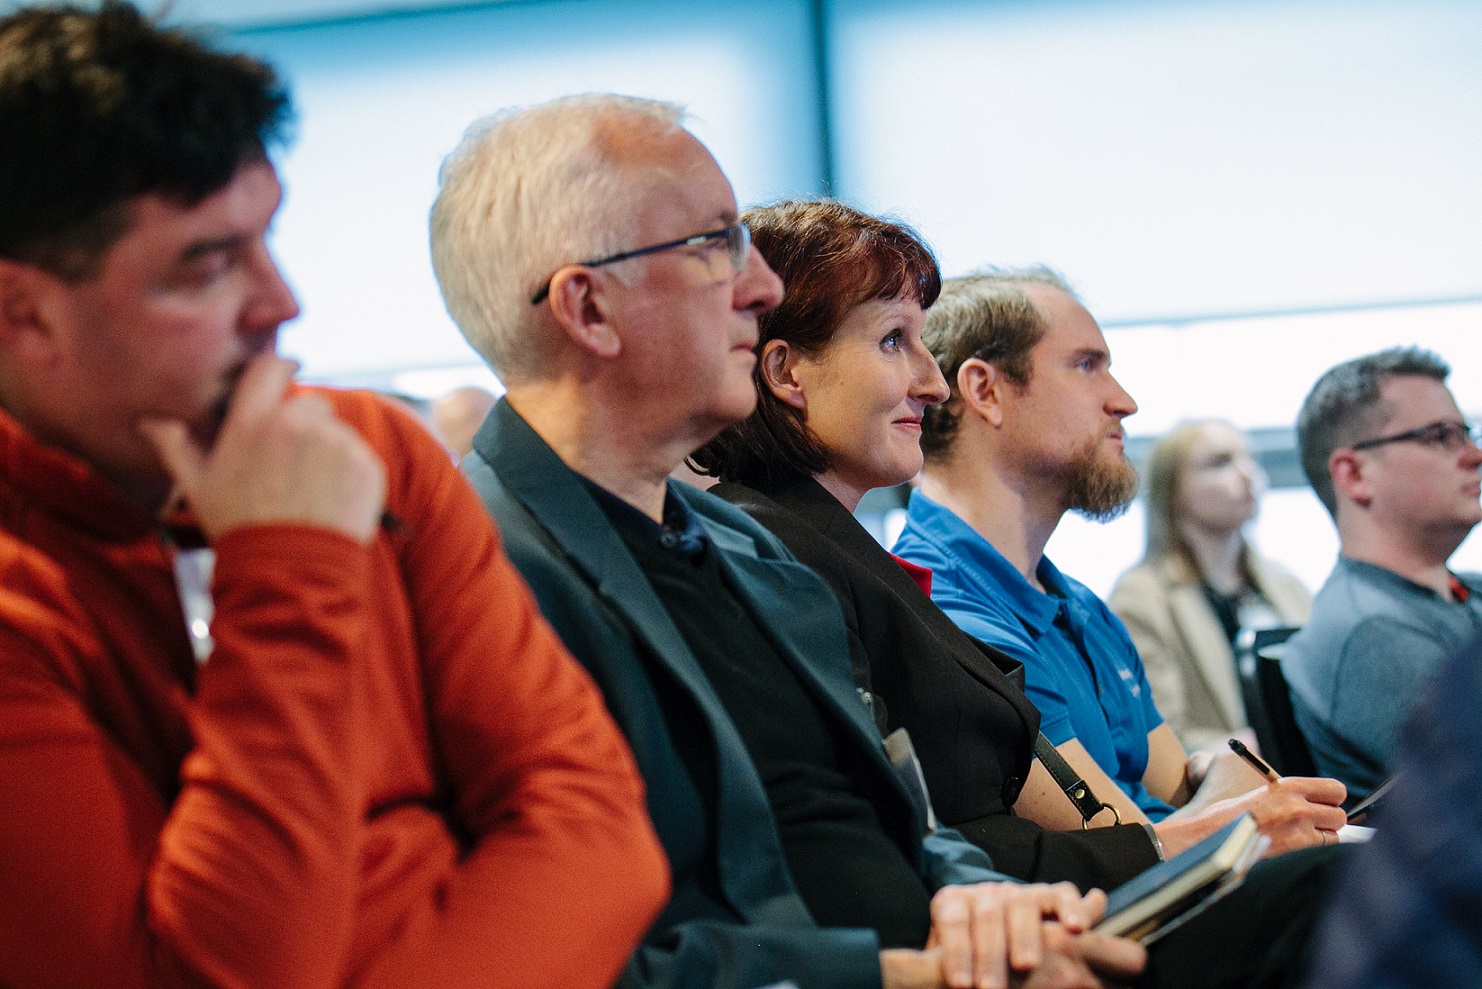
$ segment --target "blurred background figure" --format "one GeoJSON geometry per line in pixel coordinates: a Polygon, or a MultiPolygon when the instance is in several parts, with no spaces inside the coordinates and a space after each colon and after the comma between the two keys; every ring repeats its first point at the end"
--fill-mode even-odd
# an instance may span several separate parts
{"type": "Polygon", "coordinates": [[[1266,485],[1265,471],[1251,455],[1244,435],[1227,421],[1205,420],[1180,424],[1155,444],[1146,465],[1146,551],[1143,561],[1120,577],[1109,599],[1110,608],[1123,620],[1144,663],[1157,706],[1172,729],[1191,752],[1239,733],[1251,743],[1232,646],[1239,629],[1304,624],[1311,610],[1311,593],[1293,574],[1254,551],[1243,530],[1255,516],[1266,485]]]}
{"type": "Polygon", "coordinates": [[[472,448],[473,437],[497,399],[488,390],[475,386],[465,386],[453,389],[432,402],[431,413],[433,428],[456,461],[460,461],[472,448]]]}

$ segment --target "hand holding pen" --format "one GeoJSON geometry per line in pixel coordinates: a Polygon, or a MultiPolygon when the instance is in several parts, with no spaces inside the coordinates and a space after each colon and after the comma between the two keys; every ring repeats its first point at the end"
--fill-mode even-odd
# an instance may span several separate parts
{"type": "MultiPolygon", "coordinates": [[[[1314,830],[1323,846],[1338,840],[1337,829],[1343,825],[1345,816],[1340,806],[1345,793],[1342,783],[1326,779],[1283,778],[1267,763],[1239,740],[1232,738],[1228,743],[1231,750],[1264,777],[1271,786],[1267,788],[1271,798],[1291,805],[1281,808],[1260,806],[1267,802],[1267,797],[1251,794],[1251,810],[1263,832],[1272,836],[1274,846],[1282,845],[1274,831],[1287,832],[1288,847],[1302,847],[1300,835],[1305,834],[1309,843],[1314,830]],[[1297,791],[1291,794],[1280,792],[1286,790],[1297,791]]],[[[1287,850],[1273,846],[1273,851],[1287,850]]]]}

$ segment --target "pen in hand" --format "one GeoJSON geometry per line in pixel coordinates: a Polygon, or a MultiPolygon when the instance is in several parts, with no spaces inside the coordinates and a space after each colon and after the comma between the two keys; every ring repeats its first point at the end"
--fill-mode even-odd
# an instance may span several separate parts
{"type": "Polygon", "coordinates": [[[1228,740],[1229,748],[1243,759],[1269,782],[1279,782],[1280,778],[1273,768],[1253,752],[1238,739],[1232,738],[1228,740]]]}

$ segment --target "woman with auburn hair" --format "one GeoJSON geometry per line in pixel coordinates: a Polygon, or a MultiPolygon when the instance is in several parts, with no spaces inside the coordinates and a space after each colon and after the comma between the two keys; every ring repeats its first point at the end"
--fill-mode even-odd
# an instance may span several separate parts
{"type": "Polygon", "coordinates": [[[1267,480],[1240,430],[1220,419],[1179,424],[1154,445],[1145,469],[1147,530],[1145,559],[1120,577],[1107,603],[1124,622],[1144,663],[1157,706],[1176,735],[1189,750],[1221,743],[1233,734],[1249,734],[1232,650],[1239,629],[1304,624],[1311,611],[1311,594],[1290,572],[1256,553],[1245,536],[1245,527],[1254,517],[1267,480]]]}
{"type": "Polygon", "coordinates": [[[919,471],[921,410],[947,398],[947,385],[921,338],[926,311],[941,290],[936,259],[913,231],[829,200],[788,202],[746,213],[755,244],[787,286],[782,304],[759,318],[758,407],[748,419],[725,430],[691,458],[700,471],[723,479],[711,491],[737,504],[778,535],[793,553],[823,576],[844,610],[858,685],[884,733],[908,727],[938,817],[988,851],[998,869],[1029,881],[1072,881],[1083,889],[1114,887],[1158,860],[1151,830],[1137,825],[1051,832],[1011,811],[1029,775],[1040,715],[1023,692],[1019,664],[962,632],[931,602],[922,586],[930,575],[890,556],[851,515],[867,490],[902,483],[919,471]]]}

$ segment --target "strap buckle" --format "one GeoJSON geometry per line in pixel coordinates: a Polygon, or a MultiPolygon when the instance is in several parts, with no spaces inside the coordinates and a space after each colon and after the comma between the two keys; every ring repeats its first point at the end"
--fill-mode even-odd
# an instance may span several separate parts
{"type": "Polygon", "coordinates": [[[1108,810],[1112,812],[1114,816],[1114,825],[1121,825],[1122,822],[1118,808],[1114,805],[1109,805],[1103,804],[1098,811],[1092,813],[1090,817],[1083,817],[1081,824],[1082,830],[1088,830],[1091,826],[1091,819],[1095,817],[1101,810],[1108,810]]]}
{"type": "Polygon", "coordinates": [[[1109,809],[1113,812],[1116,824],[1121,824],[1120,814],[1114,806],[1103,804],[1092,791],[1089,785],[1075,771],[1042,732],[1037,734],[1034,746],[1034,752],[1056,783],[1063,791],[1081,816],[1083,829],[1089,828],[1091,820],[1103,810],[1109,809]]]}

